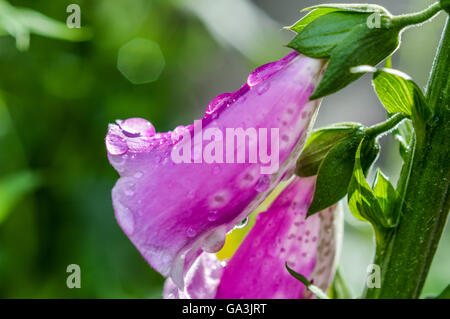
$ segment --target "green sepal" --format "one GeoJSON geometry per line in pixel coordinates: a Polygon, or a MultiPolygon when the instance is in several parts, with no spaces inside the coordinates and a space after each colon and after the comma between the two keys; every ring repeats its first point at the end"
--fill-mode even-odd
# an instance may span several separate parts
{"type": "Polygon", "coordinates": [[[362,146],[362,156],[361,163],[364,174],[367,174],[372,164],[374,163],[378,156],[381,148],[376,138],[372,138],[374,139],[366,140],[365,142],[362,146]]]}
{"type": "Polygon", "coordinates": [[[317,9],[310,12],[291,26],[285,28],[293,31],[299,33],[308,25],[318,18],[322,16],[331,12],[339,11],[338,9],[328,8],[320,8],[322,9],[317,9]]]}
{"type": "Polygon", "coordinates": [[[375,177],[373,191],[381,209],[383,216],[383,225],[386,227],[394,227],[397,223],[397,219],[395,215],[394,216],[398,197],[397,192],[387,177],[382,173],[380,169],[377,169],[376,175],[375,177]]]}
{"type": "MultiPolygon", "coordinates": [[[[306,216],[310,216],[334,204],[344,197],[347,193],[348,186],[353,172],[356,152],[365,135],[364,131],[357,130],[354,133],[333,146],[328,152],[320,164],[318,169],[314,195],[313,199],[306,216]]],[[[362,147],[362,163],[363,171],[367,172],[379,154],[380,147],[378,142],[374,138],[366,141],[362,147]]]]}
{"type": "Polygon", "coordinates": [[[342,42],[351,30],[358,25],[365,24],[369,15],[370,14],[364,13],[341,11],[336,11],[320,16],[299,31],[295,30],[300,33],[288,44],[288,46],[308,56],[315,58],[329,58],[331,53],[335,46],[342,42]]]}
{"type": "Polygon", "coordinates": [[[363,140],[359,146],[356,154],[354,168],[350,182],[348,186],[348,203],[351,213],[358,219],[364,221],[368,221],[373,225],[378,235],[384,229],[394,227],[396,220],[392,215],[396,204],[397,198],[396,191],[384,175],[378,169],[376,177],[374,191],[368,184],[361,165],[361,150],[365,141],[363,140]]]}
{"type": "Polygon", "coordinates": [[[373,79],[374,88],[381,102],[389,113],[403,113],[411,116],[415,125],[423,126],[423,124],[429,121],[432,116],[432,110],[427,103],[422,91],[416,83],[407,75],[397,70],[391,69],[382,69],[375,72],[373,79]]]}
{"type": "Polygon", "coordinates": [[[323,160],[320,165],[318,171],[313,200],[309,208],[307,216],[310,216],[334,204],[347,194],[347,187],[352,174],[354,163],[355,153],[359,144],[363,137],[363,134],[345,140],[332,147],[323,160]]]}
{"type": "Polygon", "coordinates": [[[336,3],[336,4],[332,3],[334,4],[322,4],[309,7],[302,10],[303,11],[308,11],[316,9],[321,9],[328,8],[342,10],[359,12],[370,13],[378,12],[390,15],[390,13],[383,7],[378,5],[372,4],[340,4],[336,3]]]}
{"type": "Polygon", "coordinates": [[[319,85],[310,98],[312,100],[317,99],[336,92],[347,86],[347,85],[361,77],[362,73],[354,73],[350,71],[354,66],[365,65],[375,66],[383,60],[391,55],[399,47],[399,30],[388,28],[375,28],[371,29],[365,24],[355,26],[351,32],[331,51],[331,56],[323,77],[319,85]]]}
{"type": "Polygon", "coordinates": [[[399,152],[404,162],[408,159],[409,154],[411,151],[411,145],[414,132],[412,124],[410,120],[405,120],[399,124],[393,131],[394,138],[399,142],[399,152]]]}
{"type": "Polygon", "coordinates": [[[313,176],[317,174],[320,165],[323,160],[332,147],[344,140],[351,138],[362,133],[364,126],[358,123],[341,123],[316,130],[312,132],[297,162],[296,173],[298,176],[305,177],[313,176]]]}

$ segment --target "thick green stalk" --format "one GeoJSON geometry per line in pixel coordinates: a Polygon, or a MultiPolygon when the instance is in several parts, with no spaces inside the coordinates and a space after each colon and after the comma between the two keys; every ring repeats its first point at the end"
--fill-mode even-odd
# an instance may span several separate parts
{"type": "Polygon", "coordinates": [[[374,138],[391,130],[399,123],[406,118],[406,115],[402,113],[396,113],[391,117],[384,122],[376,124],[376,125],[370,127],[365,130],[366,137],[367,139],[374,138]]]}
{"type": "MultiPolygon", "coordinates": [[[[398,227],[391,231],[388,241],[383,249],[378,251],[375,260],[381,267],[381,288],[368,289],[366,297],[371,298],[419,298],[422,289],[447,219],[450,207],[449,185],[450,177],[450,109],[450,33],[448,17],[437,54],[433,66],[427,90],[427,99],[434,112],[433,118],[427,125],[423,136],[417,140],[412,161],[412,168],[406,184],[406,191],[398,227]]],[[[405,170],[402,174],[407,174],[409,170],[405,170]]]]}
{"type": "Polygon", "coordinates": [[[436,2],[424,10],[419,12],[397,16],[392,17],[392,22],[395,27],[403,28],[407,26],[416,25],[424,22],[429,20],[438,13],[442,9],[440,3],[436,2]]]}

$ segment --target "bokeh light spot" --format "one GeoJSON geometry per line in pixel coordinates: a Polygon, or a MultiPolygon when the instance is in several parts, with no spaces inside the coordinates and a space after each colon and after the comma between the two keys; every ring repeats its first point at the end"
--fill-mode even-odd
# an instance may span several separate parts
{"type": "Polygon", "coordinates": [[[122,46],[119,50],[117,66],[120,72],[133,84],[141,84],[153,82],[158,79],[164,68],[165,64],[165,60],[160,48],[156,42],[143,38],[135,38],[122,46]]]}

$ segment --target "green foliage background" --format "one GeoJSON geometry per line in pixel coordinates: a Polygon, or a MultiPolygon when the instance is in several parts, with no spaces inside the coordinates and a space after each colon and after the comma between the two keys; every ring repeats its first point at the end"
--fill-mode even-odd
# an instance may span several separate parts
{"type": "MultiPolygon", "coordinates": [[[[120,119],[138,116],[149,119],[159,131],[169,130],[180,124],[186,124],[201,116],[209,100],[220,93],[237,89],[251,69],[260,64],[280,57],[290,51],[282,46],[291,35],[281,30],[281,24],[289,25],[299,17],[298,9],[317,3],[313,1],[277,1],[279,8],[271,1],[254,1],[252,7],[268,15],[262,21],[269,21],[269,16],[281,23],[280,27],[266,37],[267,49],[256,53],[244,49],[239,52],[239,44],[229,43],[211,30],[210,26],[194,11],[190,0],[78,0],[82,13],[82,25],[90,28],[93,36],[86,42],[73,42],[32,35],[29,50],[19,52],[13,37],[6,35],[0,36],[0,298],[160,298],[163,278],[149,267],[116,224],[111,204],[110,191],[118,176],[107,161],[104,140],[108,124],[120,119]],[[133,85],[116,67],[119,49],[135,37],[143,37],[158,44],[164,56],[164,69],[155,82],[141,85],[133,85]],[[66,285],[66,266],[77,263],[81,268],[81,289],[68,289],[66,285]]],[[[352,240],[371,248],[371,232],[354,221],[346,221],[346,238],[343,257],[344,277],[351,277],[354,269],[364,273],[357,256],[345,252],[362,247],[352,245],[352,240]]],[[[33,9],[61,22],[67,19],[66,7],[74,1],[22,0],[9,3],[33,9]]],[[[437,292],[449,282],[448,258],[446,253],[434,266],[426,292],[437,292]]],[[[395,166],[397,147],[388,141],[386,151],[379,165],[395,166]]],[[[340,107],[326,102],[321,125],[354,118],[337,119],[329,109],[340,107]]],[[[382,113],[368,113],[358,119],[366,124],[376,123],[382,113]]],[[[343,103],[342,96],[349,103],[353,86],[335,98],[335,104],[343,103]]],[[[410,1],[407,9],[424,8],[423,1],[410,1]]],[[[426,73],[427,67],[404,70],[413,75],[426,73]]],[[[444,245],[450,246],[447,232],[444,245]]],[[[376,109],[376,99],[372,97],[376,109]]]]}

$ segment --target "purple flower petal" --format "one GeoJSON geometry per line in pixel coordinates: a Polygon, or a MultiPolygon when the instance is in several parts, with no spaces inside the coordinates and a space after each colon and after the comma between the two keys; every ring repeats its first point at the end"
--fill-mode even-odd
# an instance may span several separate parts
{"type": "Polygon", "coordinates": [[[185,288],[181,291],[173,282],[170,278],[167,279],[164,286],[163,295],[165,299],[210,299],[214,298],[221,277],[223,272],[224,263],[218,260],[215,254],[209,253],[202,253],[199,258],[197,258],[193,265],[186,274],[185,282],[186,282],[185,288]]]}
{"type": "Polygon", "coordinates": [[[315,177],[302,179],[297,177],[283,191],[266,212],[258,215],[257,222],[225,268],[215,298],[222,299],[294,299],[311,297],[309,291],[305,291],[304,286],[289,274],[285,267],[286,261],[292,269],[310,279],[316,285],[326,290],[332,278],[336,243],[333,225],[335,205],[306,219],[306,214],[312,199],[314,191],[315,177]]]}
{"type": "Polygon", "coordinates": [[[186,127],[177,127],[173,132],[157,133],[148,121],[141,119],[131,119],[111,124],[106,139],[109,160],[121,176],[112,191],[113,206],[120,226],[150,265],[165,276],[171,276],[179,287],[183,287],[183,275],[203,250],[214,252],[220,249],[228,232],[258,206],[283,177],[289,177],[305,140],[307,131],[312,123],[320,101],[308,101],[318,82],[323,62],[293,53],[281,60],[261,67],[249,76],[249,81],[237,91],[220,95],[211,102],[203,118],[186,127]],[[249,138],[242,144],[235,140],[231,148],[227,146],[227,129],[239,130],[261,133],[257,141],[249,138]],[[260,150],[264,142],[267,146],[266,154],[260,150]],[[259,149],[254,159],[249,151],[259,149]],[[222,148],[210,148],[219,145],[222,140],[222,148]],[[213,161],[204,155],[213,156],[213,161]],[[279,155],[275,159],[268,155],[279,155]]]}
{"type": "Polygon", "coordinates": [[[171,298],[264,299],[288,299],[309,298],[313,297],[305,287],[288,273],[285,267],[286,261],[291,268],[307,277],[316,285],[324,290],[328,288],[334,273],[337,246],[339,242],[340,226],[341,221],[334,206],[310,217],[305,219],[313,195],[315,178],[296,178],[283,190],[267,211],[258,215],[256,223],[229,262],[225,266],[212,254],[203,253],[194,266],[187,273],[185,290],[178,290],[169,277],[165,283],[164,298],[171,298]]]}

